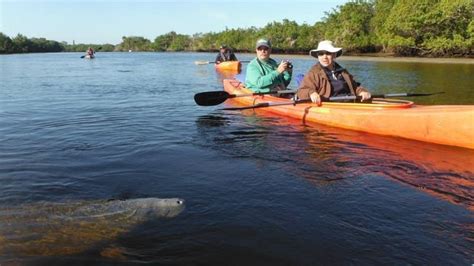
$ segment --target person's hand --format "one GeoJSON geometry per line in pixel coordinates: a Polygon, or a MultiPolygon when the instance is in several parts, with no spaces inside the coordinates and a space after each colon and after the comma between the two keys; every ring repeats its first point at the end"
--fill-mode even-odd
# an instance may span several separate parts
{"type": "Polygon", "coordinates": [[[287,70],[288,70],[288,62],[286,61],[282,61],[279,65],[277,69],[277,72],[281,73],[280,74],[287,70]]]}
{"type": "Polygon", "coordinates": [[[321,99],[320,95],[316,92],[312,92],[314,93],[310,94],[310,98],[312,102],[318,104],[316,105],[321,106],[321,99]]]}
{"type": "Polygon", "coordinates": [[[361,96],[361,100],[362,102],[366,100],[368,100],[372,97],[371,96],[370,92],[360,92],[358,96],[361,96]]]}

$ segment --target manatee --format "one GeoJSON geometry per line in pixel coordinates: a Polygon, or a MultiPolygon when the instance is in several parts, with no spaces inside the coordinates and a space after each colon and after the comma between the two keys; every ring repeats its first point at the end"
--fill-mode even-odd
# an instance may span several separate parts
{"type": "Polygon", "coordinates": [[[135,226],[141,223],[158,218],[170,218],[176,216],[184,210],[184,200],[177,198],[162,199],[158,198],[141,198],[125,200],[105,200],[59,203],[40,203],[0,209],[0,256],[12,257],[27,256],[39,256],[68,255],[80,253],[86,251],[95,245],[114,240],[119,235],[127,232],[135,226]]]}

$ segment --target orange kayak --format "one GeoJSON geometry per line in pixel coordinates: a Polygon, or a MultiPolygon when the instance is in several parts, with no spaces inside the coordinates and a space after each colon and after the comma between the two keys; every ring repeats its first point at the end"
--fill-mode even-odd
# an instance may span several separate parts
{"type": "Polygon", "coordinates": [[[242,65],[240,61],[227,61],[216,64],[215,63],[215,68],[218,70],[225,70],[240,71],[241,69],[241,65],[242,65]]]}
{"type": "MultiPolygon", "coordinates": [[[[362,103],[349,103],[323,102],[321,106],[311,103],[301,103],[294,105],[276,105],[259,109],[276,114],[298,119],[305,123],[317,123],[342,128],[382,135],[398,137],[433,143],[474,149],[474,105],[416,105],[410,101],[381,99],[374,98],[372,104],[362,103]]],[[[290,100],[269,95],[261,95],[257,96],[241,97],[232,98],[232,102],[242,105],[253,105],[261,103],[290,103],[290,100]]],[[[225,91],[231,94],[247,94],[252,92],[239,81],[232,79],[225,79],[223,82],[225,91]]]]}

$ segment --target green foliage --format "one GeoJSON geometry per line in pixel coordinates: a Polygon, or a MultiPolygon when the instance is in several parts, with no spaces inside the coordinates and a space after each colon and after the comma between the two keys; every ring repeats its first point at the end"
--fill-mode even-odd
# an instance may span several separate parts
{"type": "Polygon", "coordinates": [[[296,43],[299,33],[298,28],[298,23],[284,19],[282,23],[277,22],[273,22],[266,25],[261,31],[261,35],[266,36],[273,41],[271,42],[277,45],[272,49],[277,52],[288,51],[292,51],[297,50],[296,43]]]}
{"type": "Polygon", "coordinates": [[[94,50],[97,52],[111,52],[115,50],[115,45],[109,44],[102,44],[104,45],[100,45],[97,49],[94,50]]]}
{"type": "Polygon", "coordinates": [[[114,51],[115,47],[114,45],[110,44],[100,44],[102,45],[94,44],[76,44],[70,45],[66,44],[65,47],[65,51],[70,52],[83,52],[85,53],[88,48],[91,47],[96,52],[109,52],[114,51]]]}
{"type": "Polygon", "coordinates": [[[470,22],[467,29],[467,33],[469,38],[470,38],[471,42],[474,41],[474,20],[470,22]]]}
{"type": "Polygon", "coordinates": [[[46,52],[59,52],[64,51],[65,48],[63,43],[60,43],[56,41],[48,40],[44,38],[34,38],[28,39],[26,36],[19,34],[12,39],[0,32],[0,54],[15,53],[23,53],[46,52]]]}
{"type": "Polygon", "coordinates": [[[340,46],[344,47],[347,51],[364,50],[371,45],[370,41],[371,37],[371,20],[374,15],[373,5],[365,1],[359,0],[358,1],[350,2],[340,7],[338,11],[328,14],[325,23],[325,38],[332,40],[340,46]]]}
{"type": "Polygon", "coordinates": [[[298,51],[304,53],[308,53],[308,51],[315,48],[320,40],[323,39],[323,33],[320,32],[316,30],[316,28],[306,24],[302,24],[304,25],[299,26],[298,33],[298,37],[295,42],[295,45],[298,51]]]}
{"type": "Polygon", "coordinates": [[[5,54],[10,53],[14,50],[14,46],[12,40],[6,35],[0,32],[0,54],[5,54]]]}
{"type": "Polygon", "coordinates": [[[325,17],[313,25],[304,24],[299,25],[294,21],[286,19],[280,22],[272,21],[262,28],[250,27],[251,28],[226,29],[221,32],[197,33],[191,36],[179,34],[173,31],[156,37],[153,42],[145,38],[134,36],[122,38],[122,42],[116,46],[109,44],[98,45],[88,44],[76,44],[70,45],[40,38],[29,39],[20,34],[11,39],[0,32],[0,53],[44,52],[49,51],[69,51],[84,52],[89,46],[99,51],[217,51],[220,45],[225,44],[239,52],[255,52],[255,41],[263,36],[272,40],[274,52],[285,53],[306,53],[317,46],[318,42],[327,39],[331,40],[338,46],[344,48],[346,54],[352,52],[382,52],[405,56],[473,56],[474,34],[474,0],[352,0],[327,12],[325,17]]]}
{"type": "Polygon", "coordinates": [[[122,38],[122,43],[118,45],[117,46],[115,50],[118,51],[151,51],[153,50],[151,41],[143,37],[137,36],[132,36],[128,37],[124,36],[122,38]]]}
{"type": "Polygon", "coordinates": [[[172,31],[172,32],[156,37],[152,45],[153,50],[156,51],[181,51],[190,50],[190,49],[192,45],[192,40],[189,36],[180,34],[175,33],[177,32],[172,31]]]}
{"type": "Polygon", "coordinates": [[[431,51],[432,55],[437,56],[449,55],[450,56],[460,56],[467,55],[472,52],[473,43],[471,39],[467,39],[460,35],[456,34],[453,37],[449,39],[445,37],[436,37],[432,39],[429,39],[424,42],[424,46],[431,51]]]}
{"type": "Polygon", "coordinates": [[[64,50],[64,45],[56,41],[48,40],[44,38],[34,38],[30,39],[30,46],[28,52],[60,52],[64,50]]]}
{"type": "Polygon", "coordinates": [[[409,0],[389,1],[380,0],[375,2],[375,9],[381,11],[381,14],[376,14],[372,22],[376,25],[377,43],[375,44],[383,45],[385,51],[390,50],[400,55],[426,55],[435,56],[459,54],[464,55],[472,55],[469,45],[471,43],[472,48],[472,34],[469,33],[469,26],[472,22],[474,10],[474,2],[471,0],[421,0],[413,1],[409,0]],[[381,17],[386,15],[386,20],[381,17]]]}
{"type": "Polygon", "coordinates": [[[12,39],[14,47],[14,52],[19,53],[26,53],[30,51],[32,46],[31,42],[27,37],[20,34],[17,35],[17,36],[12,39]]]}

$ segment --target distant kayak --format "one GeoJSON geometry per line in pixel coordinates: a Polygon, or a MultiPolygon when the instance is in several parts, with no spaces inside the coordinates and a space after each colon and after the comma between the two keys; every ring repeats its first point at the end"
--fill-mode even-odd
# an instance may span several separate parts
{"type": "Polygon", "coordinates": [[[241,67],[242,65],[240,61],[227,61],[216,64],[215,63],[215,67],[218,71],[219,70],[236,71],[237,72],[241,70],[241,67]]]}
{"type": "Polygon", "coordinates": [[[88,55],[83,55],[79,58],[88,59],[94,59],[95,57],[96,56],[92,55],[86,54],[88,55]]]}
{"type": "MultiPolygon", "coordinates": [[[[302,103],[294,104],[291,100],[268,95],[245,97],[233,97],[232,101],[241,105],[255,106],[260,104],[265,106],[261,109],[269,112],[301,120],[305,123],[309,122],[323,124],[331,126],[376,134],[412,139],[421,141],[467,148],[474,149],[474,106],[470,105],[415,105],[412,101],[392,100],[375,98],[371,104],[365,103],[351,103],[323,102],[321,106],[311,103],[302,103]]],[[[236,95],[252,93],[249,89],[245,88],[241,82],[233,79],[225,79],[223,83],[225,92],[236,95]]]]}

